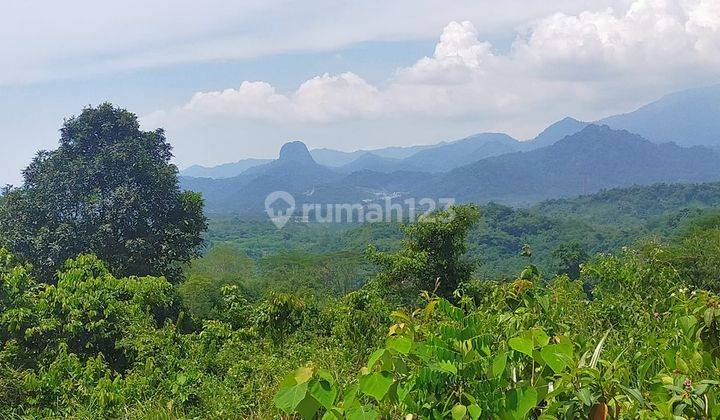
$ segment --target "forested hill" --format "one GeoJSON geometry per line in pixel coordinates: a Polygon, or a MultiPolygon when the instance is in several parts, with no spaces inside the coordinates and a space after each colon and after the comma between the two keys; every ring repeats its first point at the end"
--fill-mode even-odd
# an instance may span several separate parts
{"type": "Polygon", "coordinates": [[[720,183],[707,183],[703,184],[658,184],[647,186],[605,190],[595,194],[566,199],[547,200],[534,206],[532,210],[545,215],[551,216],[574,217],[595,223],[622,227],[633,226],[653,218],[662,216],[668,213],[690,208],[705,208],[720,207],[720,183]]]}
{"type": "MultiPolygon", "coordinates": [[[[23,173],[24,185],[7,189],[0,203],[0,418],[76,418],[183,419],[187,418],[405,419],[715,419],[720,418],[720,222],[720,184],[635,187],[518,209],[494,203],[457,205],[408,224],[367,223],[363,225],[292,223],[279,231],[268,220],[226,215],[208,224],[200,194],[181,190],[164,130],[142,131],[135,115],[108,103],[65,120],[57,150],[40,152],[23,173]]],[[[241,188],[230,192],[239,200],[291,175],[294,192],[320,181],[339,187],[338,174],[316,163],[301,142],[284,147],[279,158],[243,178],[241,188]]],[[[611,145],[623,151],[677,151],[677,145],[650,147],[642,139],[596,127],[590,129],[613,134],[588,145],[611,145]]],[[[638,159],[609,152],[611,157],[590,156],[556,164],[566,177],[584,170],[589,162],[606,162],[591,170],[612,170],[610,158],[639,165],[638,159]]],[[[681,176],[703,169],[700,152],[715,160],[705,149],[683,149],[690,166],[681,176]]],[[[555,145],[517,156],[532,170],[539,169],[527,158],[573,144],[573,135],[555,145]]],[[[670,172],[683,162],[660,155],[644,154],[670,172]]],[[[395,187],[422,185],[422,174],[395,178],[395,187]]]]}
{"type": "MultiPolygon", "coordinates": [[[[544,201],[530,208],[520,209],[493,203],[480,206],[480,221],[471,231],[469,237],[469,252],[481,259],[480,270],[484,275],[493,276],[514,272],[522,268],[526,261],[519,253],[524,244],[529,244],[534,251],[533,261],[546,273],[556,270],[553,252],[567,244],[574,244],[588,254],[599,252],[611,252],[623,246],[656,237],[669,238],[681,234],[689,220],[708,214],[713,214],[720,205],[720,183],[702,184],[657,184],[648,186],[606,190],[595,194],[565,199],[544,201]]],[[[281,253],[292,253],[297,259],[316,260],[318,255],[332,255],[340,251],[362,256],[368,243],[378,244],[382,249],[393,249],[399,246],[402,235],[400,227],[395,224],[375,223],[362,225],[352,224],[339,224],[290,223],[280,231],[263,216],[248,218],[240,216],[215,216],[210,218],[210,225],[207,237],[210,245],[233,244],[240,251],[258,260],[281,253]]]]}

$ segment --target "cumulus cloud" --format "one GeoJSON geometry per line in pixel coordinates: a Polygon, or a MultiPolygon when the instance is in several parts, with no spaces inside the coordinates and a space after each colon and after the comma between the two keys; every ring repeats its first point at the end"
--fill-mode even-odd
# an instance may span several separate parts
{"type": "Polygon", "coordinates": [[[222,91],[200,92],[194,94],[190,101],[183,107],[184,111],[210,115],[217,115],[236,116],[256,120],[278,120],[288,115],[292,106],[290,99],[282,94],[277,93],[273,86],[265,82],[256,82],[244,81],[238,89],[226,89],[222,91]]]}
{"type": "Polygon", "coordinates": [[[348,72],[335,76],[325,74],[306,81],[293,94],[288,96],[278,93],[272,85],[259,81],[252,82],[244,81],[238,89],[195,93],[187,104],[182,107],[182,111],[202,114],[235,117],[252,120],[262,120],[276,122],[324,122],[347,118],[379,117],[381,110],[380,91],[355,74],[348,72]]]}
{"type": "Polygon", "coordinates": [[[567,77],[580,73],[576,69],[592,70],[593,75],[599,77],[641,72],[666,72],[691,66],[707,64],[713,60],[713,51],[706,45],[717,40],[717,31],[713,34],[711,28],[717,24],[708,18],[710,3],[717,4],[717,0],[686,1],[654,0],[641,0],[633,3],[625,14],[618,17],[611,8],[601,12],[584,12],[576,16],[558,14],[542,20],[536,25],[528,38],[517,40],[514,46],[513,60],[528,63],[552,76],[567,77]]]}
{"type": "Polygon", "coordinates": [[[409,68],[399,70],[398,82],[410,82],[430,84],[456,84],[470,81],[487,67],[493,59],[491,43],[479,41],[477,31],[470,21],[450,22],[445,28],[436,47],[433,57],[424,57],[413,66],[409,68]]]}
{"type": "Polygon", "coordinates": [[[295,92],[284,94],[265,82],[244,82],[239,88],[195,94],[189,102],[174,112],[229,116],[234,118],[278,122],[327,122],[351,119],[380,119],[414,117],[473,119],[514,118],[529,112],[553,114],[578,109],[599,113],[627,99],[629,89],[640,94],[685,87],[689,84],[711,82],[720,69],[720,0],[637,0],[625,10],[617,11],[612,8],[569,14],[557,13],[535,21],[516,37],[509,51],[498,54],[489,42],[481,40],[476,27],[469,21],[451,22],[444,28],[432,56],[422,58],[409,67],[398,69],[382,87],[373,86],[354,73],[345,73],[336,76],[325,74],[306,81],[295,92]]]}

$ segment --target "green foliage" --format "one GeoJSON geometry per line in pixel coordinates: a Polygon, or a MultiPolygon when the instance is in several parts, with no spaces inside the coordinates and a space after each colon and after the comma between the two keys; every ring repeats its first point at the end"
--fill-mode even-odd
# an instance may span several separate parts
{"type": "Polygon", "coordinates": [[[380,277],[383,282],[395,288],[418,291],[434,291],[443,296],[450,296],[458,285],[469,280],[474,270],[474,263],[466,257],[467,245],[466,241],[468,230],[479,219],[479,212],[476,206],[453,206],[448,210],[426,216],[417,223],[405,227],[405,238],[401,249],[393,253],[381,253],[372,245],[369,250],[370,258],[381,267],[380,277]]]}
{"type": "Polygon", "coordinates": [[[4,250],[0,251],[0,415],[35,417],[130,417],[275,417],[272,401],[278,378],[293,366],[320,356],[324,367],[343,372],[353,370],[369,347],[377,345],[387,319],[386,303],[374,295],[365,294],[323,307],[297,296],[277,294],[266,300],[252,302],[234,285],[223,287],[220,307],[196,332],[183,329],[183,317],[175,287],[162,278],[114,278],[96,257],[87,255],[68,261],[55,286],[36,282],[27,269],[4,250]],[[357,341],[358,345],[347,347],[342,345],[345,339],[357,341]]]}
{"type": "Polygon", "coordinates": [[[572,279],[579,279],[581,266],[585,262],[590,258],[584,250],[578,243],[570,243],[568,244],[563,244],[555,249],[552,254],[557,270],[557,275],[566,275],[572,279]]]}
{"type": "Polygon", "coordinates": [[[119,386],[120,374],[127,372],[137,362],[160,350],[159,344],[148,340],[148,333],[164,328],[166,322],[177,318],[179,303],[172,286],[162,278],[137,278],[115,279],[108,271],[103,263],[93,256],[81,256],[77,259],[68,261],[56,285],[38,284],[30,276],[25,266],[13,265],[7,253],[0,251],[6,263],[0,271],[0,305],[3,309],[0,319],[0,359],[4,369],[9,369],[13,376],[21,380],[12,391],[19,395],[5,394],[0,401],[20,401],[16,408],[29,411],[55,409],[86,399],[92,399],[102,411],[122,402],[123,397],[115,392],[119,386]]]}
{"type": "MultiPolygon", "coordinates": [[[[389,418],[515,419],[530,418],[718,418],[720,411],[720,299],[716,294],[720,223],[709,213],[686,227],[680,223],[672,231],[684,234],[668,243],[652,240],[601,255],[586,242],[571,240],[581,232],[574,223],[553,221],[536,213],[491,205],[483,207],[484,234],[469,228],[478,216],[474,207],[455,207],[456,219],[437,216],[407,228],[403,244],[382,243],[372,257],[381,263],[378,275],[361,259],[357,245],[387,228],[338,229],[351,246],[346,252],[316,247],[248,255],[245,243],[213,241],[213,248],[184,268],[188,280],[176,286],[161,277],[116,277],[110,265],[93,255],[80,255],[66,262],[55,277],[38,277],[23,260],[0,248],[0,417],[147,418],[281,418],[366,419],[389,418]],[[470,255],[484,249],[495,238],[519,274],[504,273],[505,282],[472,275],[470,255]],[[576,281],[566,275],[544,278],[552,250],[563,244],[555,256],[568,267],[581,267],[576,281]],[[579,250],[594,252],[587,262],[579,250]]],[[[311,238],[314,232],[298,230],[300,237],[311,238]]]]}
{"type": "MultiPolygon", "coordinates": [[[[607,190],[594,194],[574,198],[550,200],[537,204],[534,209],[545,215],[560,217],[572,217],[586,221],[592,221],[598,224],[627,228],[639,225],[646,221],[656,219],[682,209],[689,209],[715,208],[720,206],[720,183],[707,183],[703,184],[657,184],[649,186],[639,186],[628,188],[607,190]]],[[[693,217],[691,213],[683,215],[686,220],[693,217]]]]}
{"type": "Polygon", "coordinates": [[[720,293],[720,255],[717,251],[720,247],[720,217],[713,215],[709,217],[705,217],[692,224],[685,235],[679,238],[672,251],[672,258],[681,269],[681,275],[688,280],[690,284],[696,287],[720,293]]]}
{"type": "Polygon", "coordinates": [[[249,285],[257,295],[270,291],[275,291],[315,296],[321,298],[342,296],[362,286],[373,270],[360,252],[335,252],[317,255],[304,252],[282,252],[275,255],[265,257],[259,260],[255,278],[249,285]]]}
{"type": "Polygon", "coordinates": [[[246,252],[247,255],[254,259],[286,252],[301,251],[306,253],[319,254],[341,251],[346,252],[363,252],[369,242],[375,244],[382,249],[389,249],[402,239],[401,225],[394,223],[370,223],[366,224],[348,223],[319,223],[291,221],[280,230],[263,215],[261,217],[243,216],[212,215],[209,219],[209,225],[206,239],[210,245],[231,243],[246,252]]]}
{"type": "Polygon", "coordinates": [[[577,284],[561,277],[549,285],[530,284],[525,280],[497,286],[491,295],[479,302],[462,296],[459,307],[442,298],[427,298],[426,306],[411,313],[396,311],[385,345],[374,352],[360,372],[356,386],[350,385],[344,393],[329,380],[327,394],[338,396],[332,407],[316,404],[314,413],[302,412],[303,419],[324,413],[327,418],[349,418],[346,408],[364,404],[384,418],[445,418],[619,418],[716,418],[720,413],[720,355],[718,351],[720,298],[705,291],[689,293],[671,270],[652,269],[661,248],[618,256],[600,258],[585,269],[583,273],[597,279],[597,298],[588,302],[577,284]]]}
{"type": "MultiPolygon", "coordinates": [[[[712,223],[713,207],[720,203],[720,190],[717,184],[673,185],[659,184],[651,186],[609,190],[593,195],[561,200],[550,200],[528,209],[517,209],[492,203],[479,206],[481,216],[478,222],[468,233],[468,254],[480,263],[476,273],[481,277],[492,279],[512,279],[509,274],[522,270],[528,263],[520,254],[523,245],[528,244],[534,251],[533,262],[545,275],[558,272],[560,261],[552,255],[554,250],[574,243],[589,255],[604,252],[613,252],[626,245],[632,245],[643,238],[654,237],[668,239],[686,231],[688,222],[695,223],[712,223]]],[[[340,252],[360,254],[370,242],[385,252],[396,251],[402,247],[402,231],[399,224],[373,223],[361,225],[351,224],[334,224],[290,223],[280,231],[265,219],[212,216],[206,240],[211,244],[233,243],[255,260],[287,252],[318,256],[340,252]]]]}
{"type": "Polygon", "coordinates": [[[87,107],[79,116],[66,120],[61,130],[60,145],[56,151],[41,151],[24,171],[24,182],[21,187],[7,190],[0,206],[0,235],[5,246],[33,265],[34,272],[49,280],[67,259],[82,253],[92,253],[100,257],[114,275],[162,275],[177,281],[181,273],[180,265],[194,257],[201,242],[200,234],[206,229],[202,199],[198,194],[179,191],[176,167],[170,163],[171,149],[161,129],[149,132],[140,131],[136,115],[104,103],[96,108],[87,107]]]}
{"type": "Polygon", "coordinates": [[[223,244],[212,247],[202,258],[194,259],[185,273],[186,280],[177,289],[190,313],[196,319],[206,319],[211,318],[222,304],[222,288],[226,286],[236,286],[243,289],[247,287],[247,282],[252,277],[255,262],[245,255],[243,251],[232,245],[223,244]]]}

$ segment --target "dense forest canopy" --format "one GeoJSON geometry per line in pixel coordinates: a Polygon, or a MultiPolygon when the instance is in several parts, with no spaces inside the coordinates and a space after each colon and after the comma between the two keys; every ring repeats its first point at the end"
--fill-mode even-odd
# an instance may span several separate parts
{"type": "Polygon", "coordinates": [[[201,196],[181,191],[163,131],[142,132],[134,115],[106,103],[65,121],[58,150],[39,153],[25,172],[25,185],[5,191],[0,209],[0,418],[242,418],[365,419],[388,418],[517,419],[720,418],[720,229],[720,190],[717,184],[659,185],[604,191],[594,195],[544,202],[523,210],[492,203],[456,206],[410,223],[324,225],[290,223],[283,231],[257,219],[212,215],[206,225],[201,196]]]}
{"type": "Polygon", "coordinates": [[[161,129],[150,132],[141,132],[136,115],[104,103],[96,108],[87,107],[79,116],[66,120],[61,130],[60,145],[55,151],[40,151],[23,173],[24,185],[6,190],[0,208],[0,243],[13,250],[17,256],[32,264],[34,272],[48,279],[69,259],[81,253],[93,253],[102,259],[115,275],[155,275],[177,280],[181,275],[180,264],[196,256],[206,224],[202,200],[198,194],[179,191],[176,167],[170,163],[171,147],[161,129]]]}

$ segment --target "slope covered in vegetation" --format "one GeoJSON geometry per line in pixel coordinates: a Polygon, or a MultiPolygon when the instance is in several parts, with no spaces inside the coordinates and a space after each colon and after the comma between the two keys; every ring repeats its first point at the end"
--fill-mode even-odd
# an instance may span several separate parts
{"type": "Polygon", "coordinates": [[[207,253],[195,260],[205,225],[201,197],[178,191],[177,176],[162,131],[140,132],[133,114],[108,106],[88,109],[68,122],[58,152],[41,152],[26,173],[31,183],[7,193],[0,203],[0,418],[302,418],[306,419],[445,418],[594,418],[718,418],[720,414],[720,224],[716,186],[658,186],[643,190],[608,191],[599,196],[551,202],[524,211],[498,205],[453,207],[449,212],[432,213],[414,224],[347,226],[300,225],[274,232],[255,222],[224,219],[212,221],[207,253]],[[159,172],[162,188],[150,189],[152,198],[140,194],[159,172]],[[137,171],[108,172],[131,164],[137,171]],[[167,212],[146,211],[159,202],[167,212]],[[127,153],[137,145],[147,154],[127,153]],[[626,212],[607,204],[628,205],[626,212]],[[128,135],[116,136],[114,126],[128,135]]]}
{"type": "Polygon", "coordinates": [[[235,286],[224,287],[214,312],[196,317],[187,315],[174,287],[162,278],[114,278],[97,258],[85,255],[67,263],[54,286],[33,279],[25,266],[3,250],[0,274],[1,412],[29,416],[223,417],[266,418],[297,411],[306,419],[329,412],[329,418],[394,417],[409,414],[425,417],[576,417],[603,410],[629,417],[666,417],[672,413],[686,417],[713,418],[717,416],[720,309],[717,259],[720,254],[720,230],[715,222],[698,224],[689,235],[666,245],[655,243],[609,255],[598,255],[583,266],[579,280],[562,276],[546,279],[531,264],[511,282],[488,282],[470,275],[462,238],[467,223],[428,222],[407,228],[405,245],[393,253],[371,252],[380,269],[365,287],[339,298],[319,300],[301,294],[270,292],[260,298],[251,298],[235,286]],[[430,245],[424,238],[445,238],[430,245]]]}

